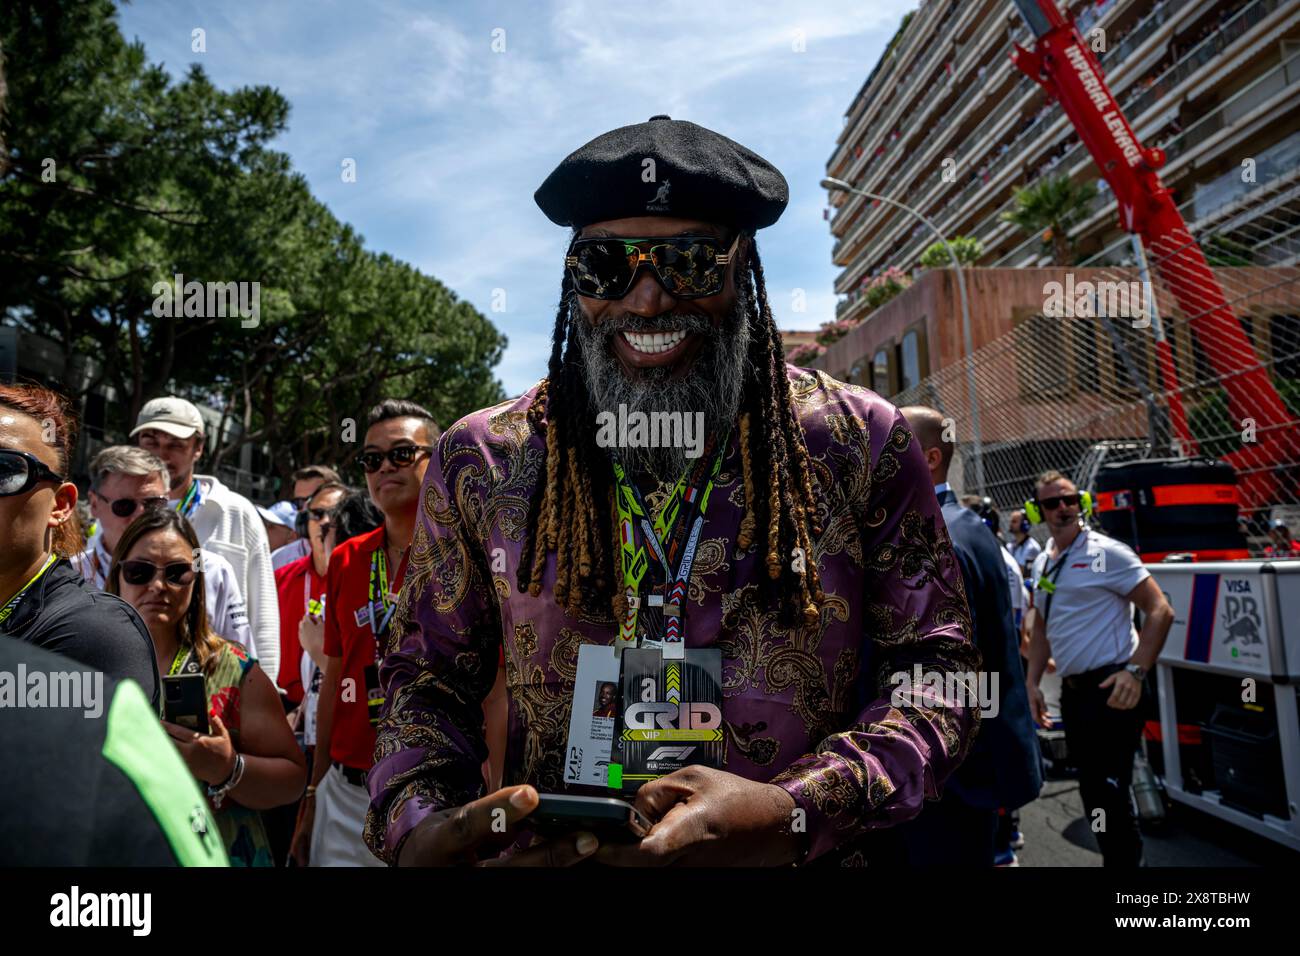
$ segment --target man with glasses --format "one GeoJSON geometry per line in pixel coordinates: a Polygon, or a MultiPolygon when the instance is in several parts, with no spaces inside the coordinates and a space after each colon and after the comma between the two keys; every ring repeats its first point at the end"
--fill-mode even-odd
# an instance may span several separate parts
{"type": "Polygon", "coordinates": [[[304,503],[304,513],[307,517],[306,536],[311,550],[309,555],[276,570],[276,577],[281,627],[281,668],[277,681],[289,702],[298,706],[303,700],[304,686],[301,674],[302,645],[300,641],[300,628],[304,620],[322,622],[325,597],[326,573],[331,555],[325,543],[329,530],[329,513],[351,490],[340,482],[324,482],[304,503]]]}
{"type": "Polygon", "coordinates": [[[369,800],[365,781],[375,753],[375,729],[383,699],[377,674],[380,652],[403,582],[417,514],[421,486],[440,432],[430,413],[412,401],[388,399],[371,409],[363,447],[356,459],[364,471],[370,497],[383,515],[383,526],[340,543],[329,557],[324,603],[324,666],[318,703],[316,757],[293,845],[295,859],[310,866],[382,866],[362,840],[369,800]]]}
{"type": "Polygon", "coordinates": [[[334,469],[324,465],[309,465],[294,472],[292,476],[292,496],[290,500],[298,515],[296,530],[299,536],[280,547],[273,549],[271,553],[272,565],[274,572],[294,561],[302,559],[312,552],[308,538],[304,513],[308,502],[322,486],[328,483],[341,484],[341,478],[334,469]]]}
{"type": "Polygon", "coordinates": [[[216,552],[231,564],[240,592],[247,603],[247,619],[253,637],[249,648],[266,674],[278,674],[280,640],[277,599],[268,542],[260,513],[248,499],[228,488],[214,476],[195,474],[195,467],[205,448],[204,422],[196,405],[172,395],[146,401],[129,436],[140,446],[163,460],[170,479],[169,500],[194,528],[204,551],[216,552]]]}
{"type": "MultiPolygon", "coordinates": [[[[160,458],[139,447],[121,445],[107,447],[97,454],[90,464],[90,509],[98,528],[88,541],[88,546],[70,560],[89,585],[101,589],[105,587],[116,544],[125,530],[145,509],[168,507],[169,476],[166,466],[160,458]]],[[[219,635],[252,651],[252,639],[246,608],[233,567],[221,555],[203,548],[200,555],[204,569],[206,606],[211,625],[219,635]]]]}
{"type": "Polygon", "coordinates": [[[1142,866],[1142,839],[1130,802],[1132,769],[1142,721],[1139,705],[1145,675],[1155,665],[1173,620],[1173,610],[1148,570],[1130,547],[1080,522],[1085,501],[1072,481],[1057,471],[1049,471],[1037,478],[1035,499],[1027,503],[1026,512],[1047,524],[1051,540],[1033,564],[1034,609],[1026,678],[1033,717],[1042,727],[1051,725],[1040,684],[1050,656],[1062,681],[1061,710],[1070,758],[1079,769],[1080,793],[1089,823],[1096,834],[1105,866],[1142,866]],[[1144,613],[1140,634],[1132,621],[1134,604],[1144,613]]]}
{"type": "Polygon", "coordinates": [[[920,449],[898,410],[875,394],[785,363],[754,233],[777,222],[789,199],[781,172],[748,148],[701,126],[661,115],[602,134],[561,161],[533,197],[550,220],[570,231],[547,377],[517,399],[473,413],[446,430],[423,489],[409,575],[382,660],[383,714],[370,783],[369,845],[388,863],[564,865],[591,858],[610,864],[786,865],[819,859],[862,864],[861,836],[918,815],[926,798],[936,799],[976,735],[979,707],[881,686],[882,676],[918,665],[939,681],[979,667],[962,579],[920,449]],[[640,843],[601,842],[584,827],[532,844],[540,791],[632,799],[654,826],[640,843]],[[489,749],[478,708],[490,694],[504,647],[510,721],[503,787],[485,793],[481,764],[489,749]],[[646,720],[645,703],[682,737],[620,736],[610,723],[646,720]],[[618,717],[592,717],[594,688],[608,680],[620,688],[618,717]]]}

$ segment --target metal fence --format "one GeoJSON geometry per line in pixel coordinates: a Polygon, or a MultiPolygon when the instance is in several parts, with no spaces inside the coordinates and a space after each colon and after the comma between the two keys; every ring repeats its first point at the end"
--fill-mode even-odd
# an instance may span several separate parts
{"type": "Polygon", "coordinates": [[[1059,316],[1040,313],[1018,316],[1012,330],[977,350],[970,359],[950,365],[891,398],[896,404],[923,403],[938,407],[954,420],[960,458],[953,482],[976,493],[976,451],[967,392],[967,369],[974,371],[985,492],[1002,509],[1012,509],[1032,495],[1034,477],[1050,467],[1066,472],[1085,488],[1102,462],[1195,453],[1228,459],[1236,465],[1253,547],[1263,546],[1266,518],[1284,517],[1300,528],[1300,186],[1294,176],[1279,179],[1195,225],[1195,240],[1205,252],[1242,336],[1226,335],[1212,315],[1213,289],[1194,289],[1190,308],[1180,307],[1167,282],[1194,283],[1176,244],[1147,250],[1153,283],[1145,288],[1129,243],[1116,244],[1089,264],[1088,278],[1113,289],[1143,288],[1142,311],[1114,309],[1114,295],[1092,297],[1094,315],[1059,316]],[[1169,343],[1175,375],[1162,374],[1156,336],[1160,324],[1169,343]],[[1179,440],[1177,422],[1183,416],[1194,448],[1179,440]],[[1264,421],[1246,413],[1271,408],[1264,421]],[[1149,322],[1152,301],[1158,321],[1149,322]]]}

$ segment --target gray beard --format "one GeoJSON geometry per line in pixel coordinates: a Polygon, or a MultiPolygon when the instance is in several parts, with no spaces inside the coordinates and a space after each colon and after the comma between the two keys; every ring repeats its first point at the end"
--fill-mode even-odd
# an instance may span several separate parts
{"type": "MultiPolygon", "coordinates": [[[[570,320],[583,356],[583,373],[595,415],[606,412],[618,417],[621,405],[629,415],[679,412],[697,422],[696,413],[702,413],[704,443],[713,436],[720,442],[736,423],[744,386],[750,374],[748,352],[752,334],[749,319],[752,295],[738,282],[734,309],[715,330],[706,314],[691,312],[688,300],[679,311],[648,318],[628,313],[612,316],[594,326],[581,312],[575,297],[570,304],[570,320]],[[690,368],[679,378],[671,380],[672,367],[648,368],[629,374],[613,351],[613,336],[624,330],[655,332],[679,329],[700,335],[704,340],[690,368]]],[[[612,450],[628,473],[647,475],[662,482],[673,482],[698,460],[687,455],[692,449],[681,444],[656,446],[615,446],[612,450]]]]}

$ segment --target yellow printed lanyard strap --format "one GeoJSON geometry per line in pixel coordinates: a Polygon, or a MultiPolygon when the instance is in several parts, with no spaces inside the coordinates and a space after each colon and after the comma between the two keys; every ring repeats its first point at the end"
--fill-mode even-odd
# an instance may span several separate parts
{"type": "MultiPolygon", "coordinates": [[[[168,676],[174,676],[181,673],[186,666],[192,654],[192,649],[181,645],[177,650],[172,663],[169,669],[168,676]]],[[[192,668],[190,672],[194,672],[192,668]]]]}
{"type": "Polygon", "coordinates": [[[58,559],[58,554],[52,552],[38,571],[21,589],[0,608],[0,623],[2,623],[12,615],[19,605],[26,592],[31,588],[58,559]]]}
{"type": "MultiPolygon", "coordinates": [[[[652,523],[645,504],[617,461],[612,462],[615,475],[615,501],[618,514],[621,568],[628,603],[615,644],[616,651],[636,646],[642,586],[650,564],[649,546],[663,571],[666,583],[671,588],[664,608],[666,628],[663,641],[647,637],[647,646],[666,646],[676,652],[684,647],[685,638],[682,615],[691,569],[714,480],[720,472],[725,446],[724,441],[705,480],[698,465],[680,476],[664,506],[652,523]],[[681,544],[685,540],[676,574],[670,564],[670,555],[676,555],[677,547],[665,548],[664,543],[681,544]]],[[[707,462],[711,443],[701,458],[707,462]]]]}

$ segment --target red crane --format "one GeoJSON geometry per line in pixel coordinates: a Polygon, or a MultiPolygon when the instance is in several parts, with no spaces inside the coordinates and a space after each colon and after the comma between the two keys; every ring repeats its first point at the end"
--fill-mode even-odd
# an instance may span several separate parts
{"type": "MultiPolygon", "coordinates": [[[[1020,13],[1037,39],[1032,52],[1016,44],[1011,60],[1061,105],[1117,199],[1121,228],[1142,240],[1134,245],[1140,256],[1147,250],[1155,269],[1189,321],[1191,329],[1228,396],[1230,417],[1245,430],[1252,421],[1257,440],[1224,457],[1239,472],[1242,505],[1260,508],[1275,499],[1280,465],[1291,460],[1286,440],[1290,416],[1168,190],[1157,173],[1166,160],[1162,149],[1143,148],[1107,85],[1098,59],[1071,22],[1059,11],[1054,0],[1015,0],[1020,13]]],[[[1186,421],[1173,354],[1152,300],[1149,306],[1153,319],[1158,365],[1175,434],[1192,454],[1197,447],[1186,421]]]]}

